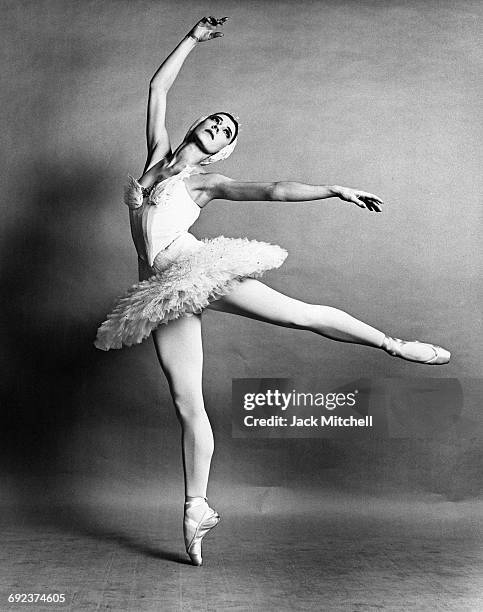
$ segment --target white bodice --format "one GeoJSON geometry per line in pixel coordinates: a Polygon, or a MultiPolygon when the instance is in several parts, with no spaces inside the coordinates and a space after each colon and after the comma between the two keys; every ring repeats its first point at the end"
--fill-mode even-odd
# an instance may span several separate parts
{"type": "Polygon", "coordinates": [[[141,260],[152,266],[156,255],[182,234],[188,231],[200,215],[200,208],[190,196],[183,178],[192,174],[196,170],[192,166],[188,166],[179,173],[154,184],[146,197],[142,194],[149,191],[144,189],[136,179],[128,174],[128,183],[125,188],[124,201],[130,210],[131,233],[138,255],[141,260]]]}

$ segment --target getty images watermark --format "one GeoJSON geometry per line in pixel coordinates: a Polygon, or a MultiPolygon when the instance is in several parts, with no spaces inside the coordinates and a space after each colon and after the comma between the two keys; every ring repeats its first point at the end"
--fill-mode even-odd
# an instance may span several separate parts
{"type": "MultiPolygon", "coordinates": [[[[302,407],[321,408],[331,411],[343,406],[354,407],[359,390],[347,393],[339,392],[322,393],[300,392],[294,389],[289,392],[284,392],[277,389],[268,389],[264,392],[252,393],[243,393],[243,407],[245,411],[250,411],[260,407],[271,407],[285,411],[289,408],[298,408],[302,407]]],[[[297,427],[352,426],[373,427],[372,415],[367,415],[363,418],[357,418],[352,415],[345,417],[333,415],[327,416],[323,414],[317,415],[301,416],[295,413],[288,417],[273,414],[267,418],[256,417],[252,414],[244,416],[243,422],[246,427],[297,427]]]]}
{"type": "Polygon", "coordinates": [[[461,385],[457,379],[360,379],[356,381],[299,379],[244,379],[232,380],[232,436],[240,438],[258,437],[273,438],[325,437],[431,437],[437,432],[453,426],[462,409],[461,385]]]}

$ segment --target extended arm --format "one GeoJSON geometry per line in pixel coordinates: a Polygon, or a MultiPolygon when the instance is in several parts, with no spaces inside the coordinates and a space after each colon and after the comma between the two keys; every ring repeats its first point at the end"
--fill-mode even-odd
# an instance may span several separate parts
{"type": "Polygon", "coordinates": [[[207,178],[207,189],[211,199],[220,199],[244,201],[274,201],[293,202],[326,199],[332,197],[337,197],[345,201],[354,203],[358,206],[376,212],[381,212],[382,200],[376,196],[367,192],[336,185],[313,185],[292,181],[262,182],[249,182],[237,181],[220,174],[209,174],[207,178]]]}
{"type": "Polygon", "coordinates": [[[219,37],[224,35],[216,30],[217,26],[222,25],[227,18],[217,19],[213,17],[205,17],[194,26],[189,34],[185,36],[154,74],[150,82],[147,114],[146,133],[148,155],[143,174],[147,171],[150,167],[165,157],[171,150],[169,136],[165,124],[167,95],[187,57],[197,43],[219,37]]]}
{"type": "Polygon", "coordinates": [[[196,40],[187,35],[177,46],[159,68],[151,80],[149,90],[146,129],[146,136],[148,155],[143,173],[167,155],[171,150],[169,135],[165,126],[167,94],[187,56],[196,44],[196,40]]]}

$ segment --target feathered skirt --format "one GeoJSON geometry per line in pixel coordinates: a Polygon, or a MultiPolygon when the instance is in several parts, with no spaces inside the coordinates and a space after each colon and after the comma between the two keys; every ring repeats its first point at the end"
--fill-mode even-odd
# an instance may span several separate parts
{"type": "Polygon", "coordinates": [[[132,286],[117,302],[114,308],[99,328],[94,345],[101,350],[117,349],[142,342],[158,326],[180,317],[198,314],[211,302],[230,292],[243,278],[259,278],[265,271],[281,266],[287,256],[287,251],[279,246],[245,238],[228,238],[221,236],[211,239],[198,240],[187,231],[157,255],[153,264],[153,276],[132,286]]]}

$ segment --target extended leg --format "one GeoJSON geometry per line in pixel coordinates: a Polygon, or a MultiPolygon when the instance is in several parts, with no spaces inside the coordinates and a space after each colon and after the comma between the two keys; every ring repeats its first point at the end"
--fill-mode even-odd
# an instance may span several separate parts
{"type": "Polygon", "coordinates": [[[381,348],[385,336],[383,332],[353,317],[347,313],[334,307],[310,304],[287,296],[254,279],[245,279],[232,292],[209,305],[210,309],[236,314],[286,327],[308,330],[338,341],[357,343],[381,348]]]}
{"type": "Polygon", "coordinates": [[[233,291],[210,304],[209,308],[259,320],[286,327],[308,330],[338,341],[356,343],[381,348],[390,354],[412,361],[439,364],[449,362],[449,351],[427,343],[407,342],[387,336],[381,331],[355,318],[342,310],[328,306],[309,304],[282,294],[254,279],[245,279],[233,291]]]}
{"type": "Polygon", "coordinates": [[[160,326],[152,334],[160,363],[166,375],[176,410],[182,429],[182,446],[185,481],[185,495],[191,497],[206,497],[206,493],[211,460],[214,448],[213,432],[205,410],[202,391],[202,375],[203,355],[201,331],[201,316],[192,316],[175,320],[160,326]]]}

